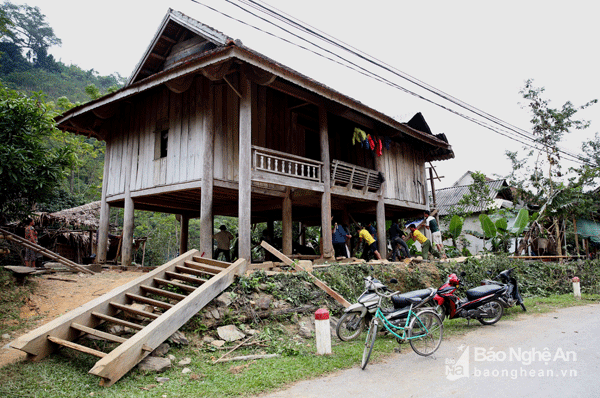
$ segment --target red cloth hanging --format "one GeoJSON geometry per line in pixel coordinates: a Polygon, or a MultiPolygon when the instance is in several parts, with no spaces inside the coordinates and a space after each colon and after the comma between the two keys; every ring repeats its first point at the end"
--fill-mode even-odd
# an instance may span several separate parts
{"type": "Polygon", "coordinates": [[[383,145],[381,139],[378,139],[377,150],[377,156],[382,156],[382,151],[383,145]]]}
{"type": "Polygon", "coordinates": [[[376,149],[375,148],[375,143],[371,136],[370,135],[367,137],[369,142],[370,148],[372,150],[376,149]]]}

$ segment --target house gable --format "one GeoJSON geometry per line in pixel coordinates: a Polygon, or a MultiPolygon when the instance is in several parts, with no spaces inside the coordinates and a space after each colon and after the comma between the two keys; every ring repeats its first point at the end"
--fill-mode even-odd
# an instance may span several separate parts
{"type": "Polygon", "coordinates": [[[158,73],[172,68],[186,61],[197,57],[201,54],[224,46],[233,39],[216,30],[193,19],[178,11],[170,9],[167,13],[149,46],[127,82],[126,86],[130,85],[158,73]]]}

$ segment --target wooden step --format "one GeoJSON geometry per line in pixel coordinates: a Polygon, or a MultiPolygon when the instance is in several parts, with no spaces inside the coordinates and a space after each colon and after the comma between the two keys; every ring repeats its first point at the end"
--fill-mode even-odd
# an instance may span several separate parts
{"type": "Polygon", "coordinates": [[[167,276],[172,280],[174,279],[192,283],[200,285],[208,281],[207,280],[207,279],[187,275],[174,272],[167,271],[165,274],[167,276]]]}
{"type": "Polygon", "coordinates": [[[136,315],[151,319],[155,319],[159,317],[161,315],[141,310],[130,307],[130,306],[114,302],[110,302],[110,305],[125,312],[136,315]]]}
{"type": "Polygon", "coordinates": [[[189,268],[205,272],[209,274],[215,275],[222,271],[222,268],[220,267],[215,266],[192,261],[186,261],[184,264],[186,268],[189,268]]]}
{"type": "Polygon", "coordinates": [[[145,285],[141,285],[140,288],[145,291],[149,293],[172,299],[179,301],[180,301],[186,298],[188,296],[181,294],[177,293],[154,287],[145,285]]]}
{"type": "Polygon", "coordinates": [[[121,343],[125,342],[127,339],[122,337],[111,334],[104,332],[76,323],[71,323],[71,328],[81,331],[87,334],[96,336],[112,342],[121,343]]]}
{"type": "Polygon", "coordinates": [[[127,297],[133,301],[146,304],[165,309],[169,309],[173,307],[173,305],[169,303],[162,301],[143,296],[131,293],[126,293],[126,297],[127,297]]]}
{"type": "Polygon", "coordinates": [[[222,269],[225,269],[231,265],[232,264],[224,261],[215,260],[197,256],[193,256],[193,260],[194,262],[206,264],[214,266],[219,267],[222,269]]]}
{"type": "Polygon", "coordinates": [[[197,288],[192,286],[176,282],[171,280],[167,280],[162,278],[154,278],[154,281],[159,284],[164,285],[171,285],[190,292],[193,292],[197,288]]]}
{"type": "Polygon", "coordinates": [[[52,336],[47,336],[48,340],[56,344],[76,350],[82,352],[93,355],[97,357],[102,358],[106,357],[108,354],[79,344],[73,343],[73,342],[56,337],[52,336]]]}
{"type": "Polygon", "coordinates": [[[133,329],[140,330],[144,328],[144,326],[134,323],[127,321],[94,311],[90,314],[100,319],[116,324],[132,328],[133,329]]]}

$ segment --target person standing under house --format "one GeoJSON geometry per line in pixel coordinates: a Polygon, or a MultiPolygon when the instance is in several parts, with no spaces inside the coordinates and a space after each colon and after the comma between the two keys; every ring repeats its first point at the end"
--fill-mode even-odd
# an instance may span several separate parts
{"type": "Polygon", "coordinates": [[[333,227],[332,234],[332,241],[335,254],[335,257],[343,257],[348,258],[348,253],[346,245],[346,239],[351,237],[341,225],[335,223],[333,227]]]}
{"type": "Polygon", "coordinates": [[[220,232],[216,233],[213,237],[217,242],[217,248],[215,252],[214,259],[218,259],[219,255],[224,252],[225,260],[227,262],[231,262],[230,255],[230,244],[234,237],[227,229],[226,225],[220,225],[220,232]]]}
{"type": "Polygon", "coordinates": [[[404,232],[400,226],[400,220],[393,223],[388,231],[390,236],[390,240],[392,245],[392,261],[395,261],[398,254],[397,247],[399,247],[401,254],[406,258],[410,258],[410,252],[408,246],[403,238],[404,232]]]}
{"type": "MultiPolygon", "coordinates": [[[[27,226],[26,225],[25,232],[25,239],[32,243],[37,244],[38,242],[38,236],[34,226],[34,222],[32,218],[27,218],[25,222],[27,226]]],[[[25,266],[35,268],[36,266],[36,253],[33,249],[26,248],[25,255],[25,266]]]]}
{"type": "Polygon", "coordinates": [[[381,256],[377,249],[376,241],[373,237],[367,230],[364,226],[360,225],[359,226],[360,230],[359,235],[359,239],[360,241],[364,240],[366,243],[365,251],[369,250],[371,252],[375,255],[376,259],[380,260],[381,256]]]}
{"type": "Polygon", "coordinates": [[[411,232],[411,237],[416,240],[421,244],[422,248],[422,254],[423,260],[429,260],[429,255],[430,249],[434,255],[435,251],[431,245],[431,241],[424,236],[421,232],[417,230],[415,224],[410,224],[409,228],[411,232]]]}
{"type": "Polygon", "coordinates": [[[425,226],[431,233],[433,243],[436,245],[437,250],[442,256],[442,258],[446,258],[443,248],[442,238],[437,221],[434,217],[430,215],[430,213],[427,209],[424,213],[425,221],[425,226]]]}

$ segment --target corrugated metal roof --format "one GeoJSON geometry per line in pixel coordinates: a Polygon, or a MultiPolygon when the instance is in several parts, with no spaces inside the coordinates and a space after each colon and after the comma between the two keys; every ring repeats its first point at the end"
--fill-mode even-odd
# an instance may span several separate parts
{"type": "MultiPolygon", "coordinates": [[[[468,194],[470,185],[462,185],[436,190],[436,206],[440,216],[449,215],[451,207],[457,205],[459,201],[463,198],[465,194],[468,194]]],[[[499,198],[512,200],[512,194],[508,188],[508,185],[504,179],[488,181],[485,184],[490,188],[489,192],[488,199],[493,200],[499,198]]],[[[493,205],[469,206],[464,209],[466,212],[479,213],[499,206],[493,203],[493,205]]],[[[430,203],[432,203],[432,199],[430,199],[430,203]]]]}

